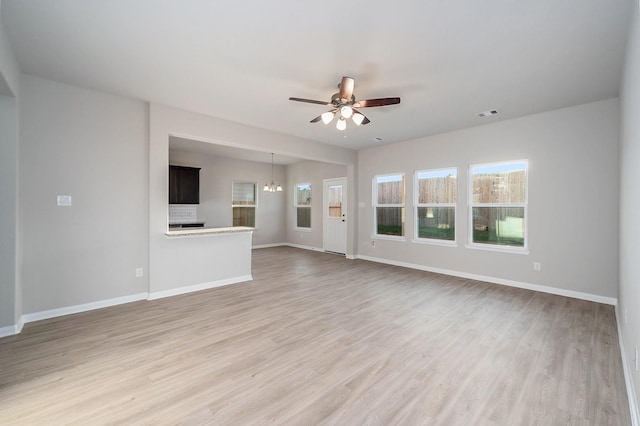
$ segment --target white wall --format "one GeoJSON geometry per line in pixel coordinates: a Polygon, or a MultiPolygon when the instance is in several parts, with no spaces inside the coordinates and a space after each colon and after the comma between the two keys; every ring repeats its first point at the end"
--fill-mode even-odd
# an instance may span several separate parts
{"type": "Polygon", "coordinates": [[[323,179],[347,177],[347,166],[313,161],[303,161],[288,166],[285,190],[287,195],[286,222],[286,242],[291,244],[305,246],[322,250],[323,244],[323,179]],[[296,184],[310,183],[312,187],[311,226],[310,231],[297,229],[296,225],[295,192],[296,184]]]}
{"type": "MultiPolygon", "coordinates": [[[[205,227],[226,227],[233,226],[233,220],[231,203],[232,195],[232,181],[255,182],[257,186],[256,229],[253,234],[253,245],[282,243],[285,239],[285,193],[263,193],[264,184],[271,181],[271,164],[227,158],[186,151],[171,149],[169,153],[170,164],[196,167],[200,167],[200,203],[197,207],[199,218],[206,220],[205,227]]],[[[284,184],[285,170],[284,166],[274,165],[274,180],[284,184]]]]}
{"type": "Polygon", "coordinates": [[[620,160],[620,260],[619,306],[617,311],[624,343],[624,357],[630,373],[628,387],[633,399],[636,418],[638,418],[638,401],[635,397],[640,389],[640,374],[633,368],[634,346],[640,347],[640,268],[638,244],[640,240],[640,77],[640,17],[637,4],[632,17],[632,26],[628,42],[625,70],[621,92],[621,135],[620,160]]]}
{"type": "Polygon", "coordinates": [[[28,314],[133,295],[147,291],[147,277],[135,278],[135,269],[140,266],[147,270],[148,259],[147,254],[147,108],[144,103],[24,75],[21,79],[20,120],[20,180],[19,187],[23,240],[23,271],[24,313],[28,314]],[[72,207],[56,207],[56,195],[72,195],[72,207]]]}
{"type": "Polygon", "coordinates": [[[615,299],[617,295],[618,213],[617,168],[618,164],[618,99],[612,99],[429,137],[360,151],[358,161],[359,190],[358,201],[365,204],[359,211],[358,253],[361,255],[502,280],[538,285],[615,299]],[[467,241],[467,175],[469,164],[519,159],[529,159],[529,206],[528,215],[529,255],[495,252],[464,248],[467,241]],[[457,248],[411,243],[414,230],[412,202],[413,174],[416,170],[446,167],[458,167],[457,248]],[[373,216],[371,193],[373,175],[402,172],[407,176],[406,242],[376,240],[376,246],[372,248],[373,216]],[[533,261],[542,263],[542,271],[533,270],[533,261]]]}

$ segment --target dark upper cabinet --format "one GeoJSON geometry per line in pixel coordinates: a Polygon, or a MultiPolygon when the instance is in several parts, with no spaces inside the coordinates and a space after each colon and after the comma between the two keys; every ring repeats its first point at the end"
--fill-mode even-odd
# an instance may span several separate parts
{"type": "Polygon", "coordinates": [[[169,204],[199,204],[199,174],[200,168],[169,165],[169,204]]]}

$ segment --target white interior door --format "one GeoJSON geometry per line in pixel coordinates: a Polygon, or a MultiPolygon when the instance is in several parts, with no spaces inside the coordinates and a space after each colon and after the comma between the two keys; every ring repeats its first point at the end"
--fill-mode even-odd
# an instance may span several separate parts
{"type": "Polygon", "coordinates": [[[347,243],[347,178],[338,178],[336,179],[327,179],[323,181],[323,249],[327,251],[344,254],[346,253],[347,243]]]}

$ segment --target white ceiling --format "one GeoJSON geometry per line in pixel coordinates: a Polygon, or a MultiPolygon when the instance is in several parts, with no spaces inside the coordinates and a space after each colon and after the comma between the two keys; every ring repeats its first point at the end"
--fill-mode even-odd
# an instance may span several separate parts
{"type": "Polygon", "coordinates": [[[173,106],[326,143],[357,149],[381,143],[389,143],[617,96],[620,79],[632,0],[493,0],[338,1],[262,0],[224,1],[202,0],[2,0],[2,21],[23,72],[80,86],[173,106]],[[355,96],[360,99],[394,96],[403,98],[400,105],[363,110],[373,122],[363,127],[348,126],[346,133],[310,120],[326,110],[324,106],[291,102],[289,96],[329,101],[343,75],[355,78],[355,96]],[[497,108],[499,115],[480,119],[476,113],[497,108]]]}

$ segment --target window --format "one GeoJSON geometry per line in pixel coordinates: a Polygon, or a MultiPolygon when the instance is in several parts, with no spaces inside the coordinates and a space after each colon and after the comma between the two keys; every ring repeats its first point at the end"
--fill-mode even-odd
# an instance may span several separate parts
{"type": "Polygon", "coordinates": [[[234,181],[232,184],[232,198],[233,220],[233,226],[240,226],[255,227],[256,190],[256,183],[234,181]]]}
{"type": "Polygon", "coordinates": [[[333,218],[342,218],[342,212],[343,202],[342,204],[343,196],[343,185],[339,184],[337,185],[329,185],[328,189],[329,191],[328,196],[329,200],[328,207],[329,209],[328,213],[328,217],[333,218]]]}
{"type": "Polygon", "coordinates": [[[416,172],[415,179],[416,235],[418,239],[430,239],[455,241],[455,211],[457,195],[457,168],[416,172]]]}
{"type": "Polygon", "coordinates": [[[373,198],[375,235],[392,236],[404,236],[404,225],[405,179],[404,174],[396,174],[392,175],[375,176],[373,182],[373,198]]]}
{"type": "Polygon", "coordinates": [[[490,245],[514,248],[526,248],[527,175],[528,161],[519,161],[491,164],[471,165],[470,170],[470,184],[472,189],[470,196],[470,241],[474,244],[490,245]]]}
{"type": "Polygon", "coordinates": [[[295,195],[294,195],[296,211],[296,228],[311,229],[311,184],[297,184],[295,188],[295,195]]]}

